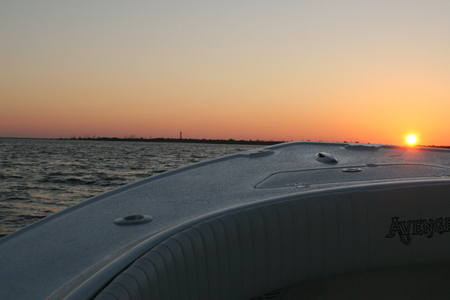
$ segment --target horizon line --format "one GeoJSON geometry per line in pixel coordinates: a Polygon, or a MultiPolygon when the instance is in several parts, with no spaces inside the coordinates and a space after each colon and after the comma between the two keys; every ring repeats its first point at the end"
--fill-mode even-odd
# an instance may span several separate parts
{"type": "MultiPolygon", "coordinates": [[[[63,138],[61,137],[57,138],[35,137],[0,137],[0,139],[25,139],[48,140],[80,140],[103,141],[114,141],[157,142],[164,142],[209,143],[232,144],[254,144],[256,145],[260,144],[271,145],[289,142],[293,142],[294,140],[289,141],[283,140],[276,141],[274,140],[260,140],[244,139],[238,140],[230,138],[230,139],[185,138],[170,138],[160,137],[156,138],[132,137],[134,136],[121,138],[119,137],[74,137],[68,138],[63,138]]],[[[357,141],[353,142],[345,141],[335,142],[337,141],[309,140],[295,140],[301,142],[319,142],[332,143],[355,144],[372,144],[370,143],[364,143],[357,141]]],[[[446,148],[450,148],[450,146],[444,145],[412,145],[411,147],[425,147],[446,148]]],[[[388,144],[380,144],[383,145],[390,145],[388,144]]]]}

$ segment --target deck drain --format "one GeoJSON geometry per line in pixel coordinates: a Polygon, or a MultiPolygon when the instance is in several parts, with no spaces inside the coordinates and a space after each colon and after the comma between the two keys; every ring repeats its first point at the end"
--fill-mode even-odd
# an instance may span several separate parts
{"type": "Polygon", "coordinates": [[[116,219],[114,222],[117,225],[133,225],[151,222],[153,219],[153,217],[149,215],[132,215],[128,216],[116,219]]]}

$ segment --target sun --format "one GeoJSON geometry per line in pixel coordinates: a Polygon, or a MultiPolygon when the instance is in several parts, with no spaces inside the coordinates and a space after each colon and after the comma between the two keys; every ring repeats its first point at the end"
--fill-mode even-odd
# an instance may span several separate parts
{"type": "Polygon", "coordinates": [[[415,145],[417,142],[417,136],[412,134],[410,136],[409,134],[406,138],[406,142],[410,145],[415,145]]]}

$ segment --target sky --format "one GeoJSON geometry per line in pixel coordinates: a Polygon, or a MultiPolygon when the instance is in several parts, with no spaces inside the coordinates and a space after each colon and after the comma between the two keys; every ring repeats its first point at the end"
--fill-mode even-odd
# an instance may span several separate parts
{"type": "Polygon", "coordinates": [[[450,1],[381,0],[375,1],[303,1],[299,0],[217,1],[124,1],[106,0],[54,1],[0,0],[0,137],[68,138],[73,137],[153,137],[178,138],[181,130],[184,138],[273,140],[302,140],[396,144],[404,144],[407,134],[416,134],[420,145],[450,145],[450,1]]]}

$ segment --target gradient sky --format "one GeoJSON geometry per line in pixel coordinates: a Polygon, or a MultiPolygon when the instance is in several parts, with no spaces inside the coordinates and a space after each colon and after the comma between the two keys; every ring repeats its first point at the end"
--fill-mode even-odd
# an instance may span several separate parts
{"type": "Polygon", "coordinates": [[[354,141],[376,143],[403,144],[408,133],[418,134],[419,144],[450,145],[450,1],[379,1],[265,1],[112,1],[50,1],[0,0],[0,136],[9,137],[135,136],[177,138],[182,130],[184,138],[230,139],[354,141]]]}

